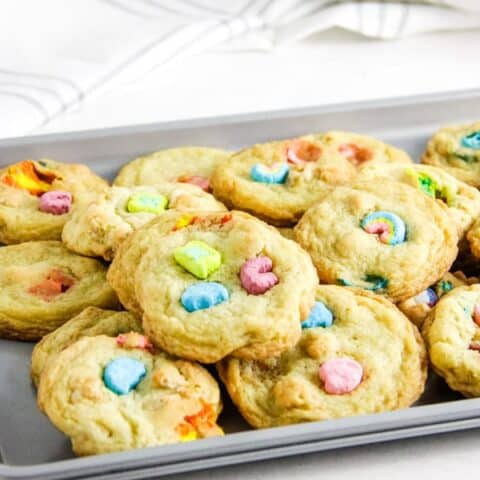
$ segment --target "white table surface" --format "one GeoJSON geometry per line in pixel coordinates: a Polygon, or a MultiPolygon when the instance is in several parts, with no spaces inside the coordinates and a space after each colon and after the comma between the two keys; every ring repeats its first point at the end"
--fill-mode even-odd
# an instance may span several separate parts
{"type": "Polygon", "coordinates": [[[301,44],[268,53],[260,52],[248,52],[229,54],[216,53],[192,57],[155,72],[147,78],[132,85],[128,85],[87,101],[77,110],[61,115],[34,133],[54,132],[212,116],[226,114],[314,105],[480,87],[480,66],[478,48],[480,44],[480,31],[423,35],[402,40],[382,42],[333,30],[301,44]]]}
{"type": "MultiPolygon", "coordinates": [[[[188,59],[155,73],[141,82],[107,93],[56,119],[34,133],[55,132],[198,117],[396,96],[480,87],[480,63],[479,59],[480,31],[459,33],[430,34],[393,42],[379,42],[340,32],[330,32],[302,44],[269,53],[249,52],[231,54],[215,53],[188,59]]],[[[192,479],[219,480],[244,479],[309,479],[316,478],[341,480],[348,479],[446,479],[458,478],[464,475],[475,476],[480,465],[480,430],[321,453],[168,477],[175,480],[192,479]]]]}

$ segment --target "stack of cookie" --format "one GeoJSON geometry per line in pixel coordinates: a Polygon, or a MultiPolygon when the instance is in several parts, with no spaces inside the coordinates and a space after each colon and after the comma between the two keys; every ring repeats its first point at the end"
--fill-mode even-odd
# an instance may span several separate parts
{"type": "Polygon", "coordinates": [[[37,386],[39,408],[71,439],[74,452],[81,455],[118,451],[223,435],[218,419],[222,406],[218,377],[241,415],[254,427],[260,428],[393,410],[411,406],[423,392],[428,371],[427,348],[433,369],[446,379],[451,388],[469,396],[480,395],[480,294],[475,257],[480,253],[480,124],[442,130],[431,139],[421,165],[413,163],[407,153],[373,138],[337,131],[256,145],[235,153],[208,148],[176,148],[141,157],[124,166],[111,187],[86,167],[43,160],[26,160],[0,171],[0,241],[10,245],[0,249],[0,278],[3,286],[0,304],[0,336],[37,342],[32,355],[32,378],[37,386]],[[467,271],[450,273],[455,261],[467,271]],[[215,364],[214,373],[203,365],[215,364]]]}

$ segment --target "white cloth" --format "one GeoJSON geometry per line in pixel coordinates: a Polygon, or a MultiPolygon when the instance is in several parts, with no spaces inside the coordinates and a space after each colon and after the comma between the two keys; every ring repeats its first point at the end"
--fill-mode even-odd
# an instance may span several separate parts
{"type": "MultiPolygon", "coordinates": [[[[172,61],[201,52],[216,49],[265,49],[299,40],[333,27],[345,28],[367,36],[390,39],[432,30],[466,29],[480,27],[480,2],[476,0],[444,0],[433,2],[342,1],[312,0],[227,0],[222,2],[211,0],[84,0],[75,2],[62,0],[2,0],[0,7],[0,137],[24,134],[60,115],[88,97],[99,94],[106,89],[145,78],[148,74],[172,61]]],[[[192,83],[197,75],[209,75],[203,71],[191,71],[192,83]]]]}

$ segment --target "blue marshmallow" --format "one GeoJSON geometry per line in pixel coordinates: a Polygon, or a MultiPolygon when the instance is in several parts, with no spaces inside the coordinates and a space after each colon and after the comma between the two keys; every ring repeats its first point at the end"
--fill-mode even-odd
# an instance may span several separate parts
{"type": "Polygon", "coordinates": [[[124,395],[135,389],[141,381],[146,376],[146,368],[143,363],[135,359],[128,357],[119,357],[108,363],[103,372],[103,380],[106,387],[117,395],[124,395]]]}
{"type": "Polygon", "coordinates": [[[227,289],[219,283],[215,282],[200,282],[193,284],[186,288],[181,297],[181,302],[184,308],[189,312],[193,312],[198,310],[207,309],[224,302],[229,299],[229,294],[227,289]]]}
{"type": "Polygon", "coordinates": [[[273,184],[281,184],[285,183],[289,173],[290,167],[285,163],[281,163],[270,166],[258,163],[252,167],[250,172],[250,176],[255,182],[273,184]]]}
{"type": "Polygon", "coordinates": [[[480,131],[476,131],[464,136],[461,140],[461,145],[462,147],[476,150],[480,150],[480,131]]]}
{"type": "Polygon", "coordinates": [[[322,327],[324,328],[332,326],[334,318],[332,312],[327,308],[323,302],[316,301],[307,319],[301,323],[302,330],[303,329],[322,327]]]}

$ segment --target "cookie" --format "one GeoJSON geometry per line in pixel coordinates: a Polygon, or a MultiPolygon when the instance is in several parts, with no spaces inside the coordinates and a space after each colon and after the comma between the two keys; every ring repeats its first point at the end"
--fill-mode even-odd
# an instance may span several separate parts
{"type": "Polygon", "coordinates": [[[468,397],[475,397],[480,396],[480,306],[480,284],[469,285],[456,288],[442,298],[428,316],[423,327],[423,332],[432,366],[437,373],[444,378],[450,387],[468,397]]]}
{"type": "Polygon", "coordinates": [[[295,242],[285,239],[273,228],[247,214],[239,212],[221,213],[197,213],[193,214],[174,213],[162,216],[137,231],[122,244],[108,272],[108,279],[125,307],[143,315],[143,328],[153,342],[170,353],[189,359],[209,363],[215,362],[229,354],[245,358],[263,358],[276,355],[295,344],[300,335],[300,320],[309,313],[318,280],[310,258],[295,242]]]}
{"type": "Polygon", "coordinates": [[[133,333],[114,338],[106,336],[83,337],[57,354],[56,360],[46,366],[40,379],[38,394],[38,405],[57,428],[71,438],[73,450],[78,455],[99,454],[187,441],[223,434],[216,421],[221,409],[220,389],[212,376],[200,365],[171,357],[163,352],[154,350],[146,337],[133,333]]]}
{"type": "MultiPolygon", "coordinates": [[[[120,246],[107,272],[107,279],[109,283],[114,289],[121,303],[125,309],[131,312],[139,318],[143,316],[143,310],[137,300],[135,292],[135,271],[143,255],[149,247],[151,242],[147,235],[143,235],[144,226],[138,230],[134,231],[120,246]]],[[[157,220],[152,220],[150,227],[157,223],[157,220]]]]}
{"type": "Polygon", "coordinates": [[[307,321],[303,322],[302,336],[297,345],[277,358],[272,358],[261,361],[227,358],[218,364],[219,373],[234,403],[242,415],[253,427],[261,428],[381,412],[407,407],[417,400],[423,391],[427,373],[427,365],[425,348],[419,332],[397,308],[387,300],[373,293],[342,287],[321,285],[317,287],[315,305],[307,321]]]}
{"type": "Polygon", "coordinates": [[[463,237],[474,221],[480,214],[480,191],[459,180],[440,168],[427,165],[374,164],[363,167],[357,180],[366,181],[380,177],[389,178],[410,185],[446,206],[453,222],[457,225],[459,238],[463,237]]]}
{"type": "Polygon", "coordinates": [[[285,227],[279,227],[277,229],[281,235],[290,240],[295,240],[295,236],[294,233],[293,228],[285,227]]]}
{"type": "Polygon", "coordinates": [[[94,259],[83,257],[70,252],[59,241],[37,241],[0,248],[0,337],[24,340],[38,340],[44,335],[54,330],[89,306],[104,308],[115,308],[119,305],[116,295],[106,281],[106,268],[104,264],[94,259]]]}
{"type": "Polygon", "coordinates": [[[371,137],[350,132],[338,131],[329,131],[321,136],[322,142],[332,150],[343,158],[347,159],[351,164],[358,168],[368,165],[403,164],[406,166],[412,163],[412,160],[406,152],[393,146],[371,137]]]}
{"type": "Polygon", "coordinates": [[[199,187],[205,191],[210,193],[210,178],[214,169],[228,158],[231,153],[221,150],[202,147],[182,147],[163,150],[137,158],[123,167],[114,181],[114,185],[121,186],[152,185],[165,182],[175,182],[188,183],[199,187]]]}
{"type": "Polygon", "coordinates": [[[62,240],[69,249],[82,255],[102,257],[108,261],[112,260],[119,245],[132,232],[167,210],[190,211],[226,211],[225,207],[211,195],[206,193],[194,186],[186,184],[163,183],[155,186],[121,187],[111,187],[99,195],[86,197],[85,201],[79,201],[63,230],[62,240]]]}
{"type": "Polygon", "coordinates": [[[322,282],[363,288],[385,295],[396,302],[415,296],[442,277],[449,269],[457,254],[457,233],[446,209],[423,193],[399,182],[380,178],[365,182],[355,183],[351,188],[337,187],[334,191],[308,210],[295,228],[296,240],[310,253],[322,282]]]}
{"type": "Polygon", "coordinates": [[[435,133],[429,141],[422,158],[422,163],[428,164],[440,167],[444,169],[449,173],[464,182],[478,188],[480,187],[480,122],[467,125],[446,126],[435,133]]]}
{"type": "Polygon", "coordinates": [[[218,165],[211,179],[214,195],[228,206],[247,211],[272,224],[279,226],[290,226],[295,224],[306,210],[322,196],[329,191],[329,185],[338,185],[352,180],[356,173],[355,167],[348,161],[339,155],[331,152],[320,140],[318,135],[310,135],[296,139],[259,144],[236,153],[226,161],[218,165]]]}
{"type": "Polygon", "coordinates": [[[471,283],[469,279],[460,272],[451,273],[449,272],[442,277],[438,282],[413,297],[398,303],[398,307],[417,327],[421,328],[425,319],[438,302],[440,298],[455,288],[466,285],[471,283]]]}
{"type": "MultiPolygon", "coordinates": [[[[480,218],[477,219],[473,224],[468,232],[466,236],[468,243],[469,250],[475,259],[480,258],[480,218]]],[[[474,263],[478,263],[478,262],[474,260],[474,263]]]]}
{"type": "Polygon", "coordinates": [[[69,217],[73,205],[75,205],[77,196],[83,192],[93,192],[100,191],[107,186],[106,182],[96,175],[87,167],[83,165],[60,163],[45,159],[35,160],[27,160],[8,166],[0,171],[0,243],[12,244],[36,240],[60,240],[63,227],[69,217]]]}
{"type": "Polygon", "coordinates": [[[40,342],[36,344],[32,352],[31,369],[31,375],[35,385],[38,385],[41,374],[45,367],[55,359],[59,352],[83,337],[92,337],[100,335],[104,335],[116,338],[119,334],[133,332],[142,333],[141,323],[135,316],[127,312],[122,311],[104,310],[94,307],[88,307],[77,315],[52,332],[43,337],[40,342]]]}

